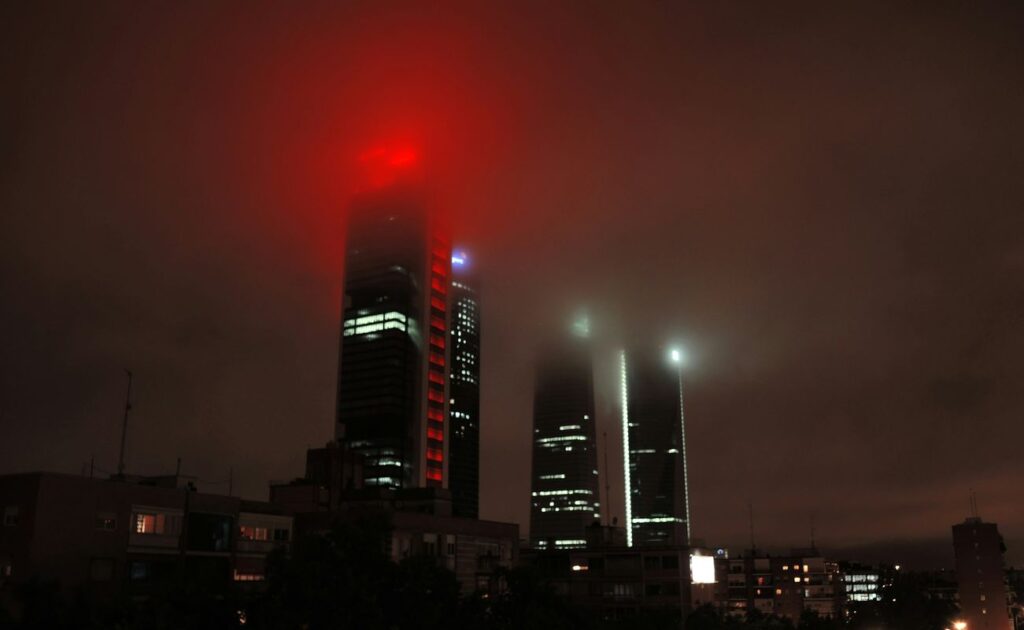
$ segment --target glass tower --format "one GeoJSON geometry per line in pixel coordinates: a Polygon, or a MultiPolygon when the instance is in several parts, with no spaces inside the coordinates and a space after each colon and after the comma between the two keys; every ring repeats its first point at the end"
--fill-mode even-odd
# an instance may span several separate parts
{"type": "Polygon", "coordinates": [[[466,255],[462,253],[452,255],[452,278],[450,299],[451,327],[449,352],[450,380],[450,444],[449,471],[454,515],[471,518],[479,518],[479,425],[480,403],[480,311],[478,286],[466,255]]]}
{"type": "Polygon", "coordinates": [[[590,346],[583,333],[547,349],[538,366],[535,385],[530,536],[532,546],[540,549],[585,547],[586,541],[586,528],[600,517],[592,359],[590,346]]]}
{"type": "Polygon", "coordinates": [[[451,254],[450,241],[417,187],[396,184],[363,194],[353,202],[348,222],[337,398],[336,437],[364,457],[364,485],[388,488],[447,487],[447,444],[445,440],[448,418],[447,339],[451,254]]]}
{"type": "Polygon", "coordinates": [[[680,354],[677,350],[667,353],[646,351],[624,352],[620,356],[620,366],[624,460],[627,545],[631,546],[666,545],[686,545],[689,541],[689,510],[680,354]]]}

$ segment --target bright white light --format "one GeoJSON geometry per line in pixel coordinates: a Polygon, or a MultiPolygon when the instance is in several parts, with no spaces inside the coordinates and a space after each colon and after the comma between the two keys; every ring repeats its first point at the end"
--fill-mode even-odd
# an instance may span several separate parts
{"type": "Polygon", "coordinates": [[[954,622],[954,626],[955,630],[963,630],[967,627],[967,623],[965,621],[959,620],[954,622]]]}
{"type": "Polygon", "coordinates": [[[711,584],[716,582],[715,575],[715,571],[714,556],[690,555],[691,584],[711,584]]]}
{"type": "Polygon", "coordinates": [[[453,253],[451,261],[453,265],[460,266],[464,265],[467,260],[466,254],[459,252],[461,253],[453,253]]]}
{"type": "Polygon", "coordinates": [[[676,349],[672,349],[670,353],[671,359],[674,363],[681,363],[682,357],[680,350],[676,349]]]}
{"type": "Polygon", "coordinates": [[[624,349],[620,354],[620,386],[622,410],[622,418],[624,461],[625,517],[625,525],[628,548],[633,546],[631,492],[630,463],[628,397],[626,353],[624,349]]]}

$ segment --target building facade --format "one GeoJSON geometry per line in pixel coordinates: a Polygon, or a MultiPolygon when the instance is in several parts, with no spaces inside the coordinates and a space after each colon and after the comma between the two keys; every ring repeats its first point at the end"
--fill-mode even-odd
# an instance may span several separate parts
{"type": "Polygon", "coordinates": [[[523,553],[524,564],[533,566],[560,596],[595,620],[626,619],[642,613],[661,613],[671,619],[682,620],[690,609],[690,575],[688,550],[680,547],[659,547],[631,548],[623,546],[592,546],[584,549],[534,549],[523,553]]]}
{"type": "Polygon", "coordinates": [[[822,617],[841,618],[844,598],[844,585],[838,564],[808,550],[810,553],[794,553],[788,556],[766,556],[752,552],[744,556],[722,560],[728,567],[727,578],[728,598],[725,606],[727,614],[745,616],[754,611],[767,615],[775,615],[797,621],[804,611],[812,611],[822,617]]]}
{"type": "Polygon", "coordinates": [[[1008,630],[1012,627],[1009,611],[1005,569],[1003,563],[1004,543],[996,524],[983,522],[980,518],[972,517],[952,527],[957,581],[962,619],[970,630],[1008,630]]]}
{"type": "Polygon", "coordinates": [[[690,524],[680,355],[675,351],[666,353],[643,350],[621,352],[620,359],[621,402],[624,459],[626,524],[629,545],[688,545],[690,524]]]}
{"type": "Polygon", "coordinates": [[[365,485],[393,488],[406,487],[447,487],[448,427],[448,296],[450,284],[451,248],[447,231],[418,188],[398,183],[361,194],[352,204],[348,222],[337,399],[336,437],[364,457],[363,476],[365,485]]]}
{"type": "Polygon", "coordinates": [[[480,377],[481,343],[479,286],[476,275],[472,270],[467,256],[460,252],[452,256],[452,277],[450,297],[451,321],[449,347],[449,434],[449,471],[454,515],[477,519],[479,513],[480,398],[480,377]]]}
{"type": "Polygon", "coordinates": [[[598,467],[594,404],[593,372],[590,345],[585,337],[577,336],[547,347],[538,364],[534,393],[530,538],[532,546],[538,548],[578,548],[586,545],[586,528],[600,518],[598,467]]]}
{"type": "Polygon", "coordinates": [[[175,476],[113,480],[49,473],[29,473],[0,476],[0,508],[5,516],[0,529],[0,586],[36,579],[56,581],[64,592],[80,591],[96,597],[112,596],[126,591],[139,596],[181,579],[211,592],[222,592],[237,584],[242,588],[264,581],[266,558],[272,550],[290,545],[294,520],[272,504],[196,492],[186,478],[175,476]]]}

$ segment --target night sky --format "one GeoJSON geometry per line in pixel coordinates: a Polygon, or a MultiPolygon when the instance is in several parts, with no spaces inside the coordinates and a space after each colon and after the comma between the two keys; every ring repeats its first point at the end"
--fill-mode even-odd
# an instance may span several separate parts
{"type": "MultiPolygon", "coordinates": [[[[1024,563],[1024,12],[1019,4],[712,3],[700,9],[552,4],[434,8],[401,3],[256,4],[8,2],[0,17],[0,473],[39,469],[79,474],[93,455],[100,470],[115,470],[127,366],[136,374],[127,468],[146,475],[173,472],[178,455],[204,491],[221,492],[233,467],[236,493],[265,499],[267,481],[301,475],[306,449],[332,438],[346,200],[357,181],[355,155],[378,142],[417,146],[440,203],[457,217],[456,238],[483,279],[482,517],[528,524],[533,342],[587,310],[597,346],[599,422],[611,437],[611,469],[622,471],[613,351],[632,340],[685,344],[689,464],[695,537],[737,549],[749,543],[748,501],[752,504],[759,547],[808,546],[812,521],[820,547],[936,566],[952,564],[950,525],[965,518],[972,489],[983,517],[1000,524],[1012,562],[1024,563]]],[[[612,482],[612,512],[622,518],[621,471],[612,482]]]]}

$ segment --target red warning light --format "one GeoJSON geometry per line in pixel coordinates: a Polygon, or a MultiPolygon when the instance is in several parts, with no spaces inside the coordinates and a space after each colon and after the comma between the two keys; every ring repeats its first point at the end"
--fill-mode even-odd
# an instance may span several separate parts
{"type": "Polygon", "coordinates": [[[419,156],[416,150],[408,146],[400,145],[380,145],[362,152],[357,158],[363,168],[366,183],[373,188],[381,188],[394,184],[405,174],[411,171],[418,165],[419,156]]]}

